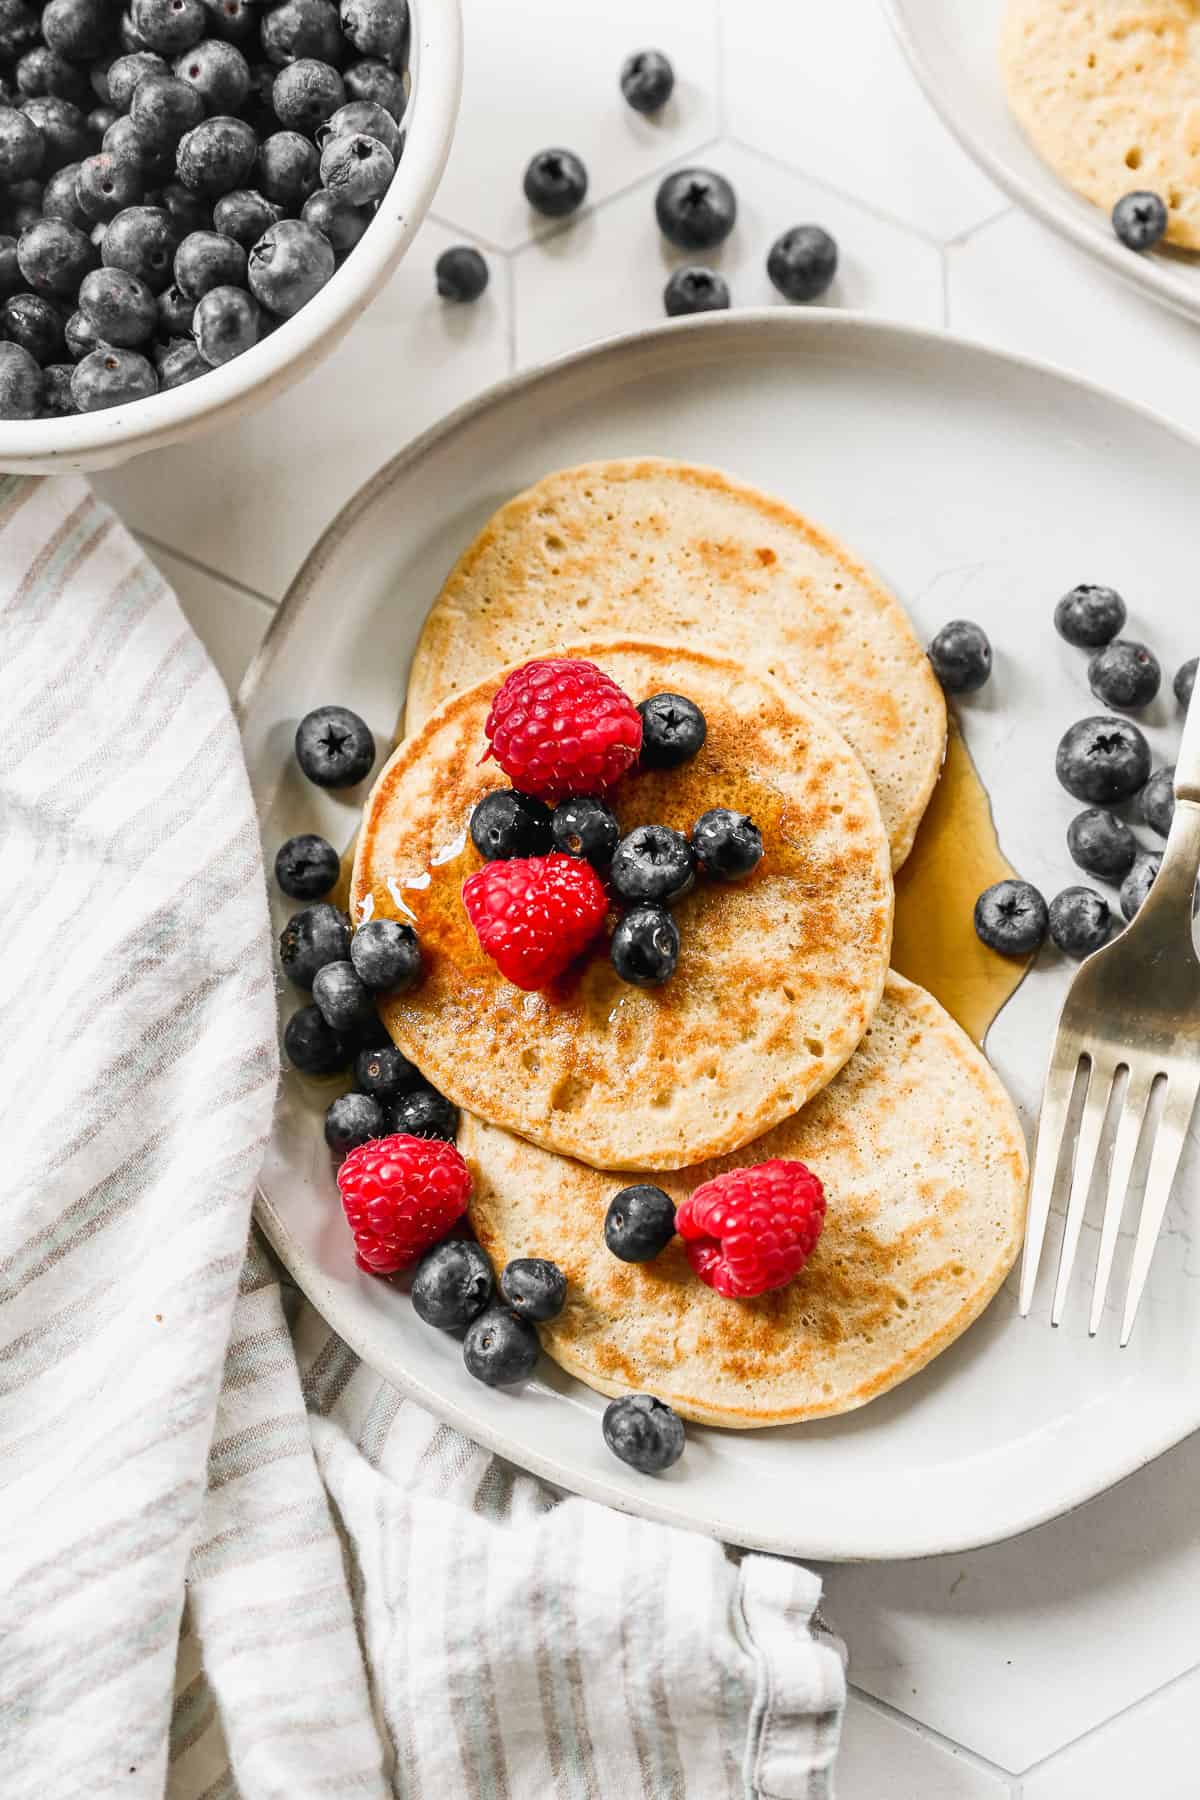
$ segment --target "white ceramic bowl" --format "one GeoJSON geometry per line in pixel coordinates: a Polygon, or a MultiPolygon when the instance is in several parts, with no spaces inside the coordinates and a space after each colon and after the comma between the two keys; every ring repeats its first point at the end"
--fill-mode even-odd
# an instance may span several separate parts
{"type": "Polygon", "coordinates": [[[412,95],[404,120],[405,150],[384,201],[366,233],[320,293],[265,341],[232,362],[184,386],[102,412],[41,421],[0,421],[0,470],[27,473],[101,469],[221,426],[279,393],[314,368],[328,354],[371,301],[409,245],[429,208],[449,152],[460,95],[462,52],[459,0],[413,0],[412,95]]]}

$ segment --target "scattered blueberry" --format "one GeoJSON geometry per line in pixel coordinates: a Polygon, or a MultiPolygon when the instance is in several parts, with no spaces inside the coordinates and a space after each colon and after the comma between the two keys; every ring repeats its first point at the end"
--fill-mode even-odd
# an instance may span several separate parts
{"type": "Polygon", "coordinates": [[[242,287],[223,285],[208,290],[196,304],[192,324],[193,337],[199,353],[210,367],[220,366],[242,354],[258,341],[261,323],[260,310],[255,300],[242,287]]]}
{"type": "Polygon", "coordinates": [[[710,876],[725,880],[737,880],[751,874],[763,857],[762,833],[749,817],[729,809],[715,808],[703,813],[693,828],[690,842],[695,859],[710,876]]]}
{"type": "Polygon", "coordinates": [[[354,1067],[356,1083],[360,1090],[379,1100],[394,1101],[404,1094],[423,1084],[419,1071],[393,1044],[387,1044],[361,1050],[356,1057],[354,1067]]]}
{"type": "Polygon", "coordinates": [[[608,868],[620,838],[620,828],[616,817],[602,801],[593,797],[579,796],[564,800],[555,808],[551,821],[552,844],[557,851],[582,858],[597,868],[608,868]]]}
{"type": "Polygon", "coordinates": [[[101,250],[101,260],[104,266],[124,268],[142,279],[157,294],[171,284],[173,260],[180,239],[170,218],[163,208],[142,205],[126,208],[113,219],[105,232],[101,250]]]}
{"type": "Polygon", "coordinates": [[[17,343],[0,342],[0,417],[7,419],[36,419],[40,414],[43,402],[43,371],[31,354],[17,343]]]}
{"type": "Polygon", "coordinates": [[[371,992],[397,995],[410,989],[420,977],[422,966],[421,951],[416,933],[410,925],[387,919],[377,919],[363,923],[354,934],[350,955],[359,977],[371,992]]]}
{"type": "Polygon", "coordinates": [[[438,293],[442,298],[458,302],[470,302],[479,298],[486,289],[489,279],[488,265],[480,252],[472,246],[458,245],[449,248],[439,256],[435,265],[435,278],[438,293]]]}
{"type": "Polygon", "coordinates": [[[269,200],[289,211],[297,210],[319,184],[320,157],[313,143],[295,130],[274,132],[259,147],[257,166],[257,189],[269,200]]]}
{"type": "Polygon", "coordinates": [[[361,133],[346,137],[333,137],[325,145],[320,157],[320,183],[325,189],[352,206],[364,206],[382,198],[392,179],[395,169],[394,159],[385,145],[375,138],[361,133]]]}
{"type": "Polygon", "coordinates": [[[664,1191],[650,1184],[635,1184],[620,1190],[611,1201],[605,1217],[604,1236],[609,1251],[620,1260],[629,1263],[645,1263],[660,1254],[675,1234],[675,1205],[664,1191]]]}
{"type": "Polygon", "coordinates": [[[1060,741],[1056,755],[1056,772],[1059,782],[1075,799],[1104,806],[1130,797],[1144,786],[1152,768],[1149,744],[1137,726],[1130,721],[1110,716],[1091,716],[1071,726],[1060,741]]]}
{"type": "Polygon", "coordinates": [[[631,908],[619,921],[614,931],[610,947],[610,957],[614,970],[621,979],[637,986],[659,986],[671,977],[677,964],[680,948],[679,930],[670,915],[658,906],[642,905],[631,908]]]}
{"type": "Polygon", "coordinates": [[[1107,644],[1120,632],[1126,621],[1127,611],[1122,596],[1110,587],[1084,583],[1076,586],[1060,598],[1055,607],[1054,620],[1056,629],[1067,642],[1078,648],[1094,648],[1107,644]]]}
{"type": "MultiPolygon", "coordinates": [[[[210,37],[198,43],[178,58],[174,67],[175,76],[190,86],[200,97],[207,112],[214,115],[233,115],[241,109],[251,90],[251,71],[244,55],[235,45],[210,37]]],[[[263,33],[265,38],[267,25],[282,8],[276,8],[263,19],[263,33]]]]}
{"type": "Polygon", "coordinates": [[[276,879],[281,890],[291,898],[309,901],[320,899],[336,885],[340,871],[340,862],[336,851],[329,842],[317,834],[307,833],[291,837],[280,846],[274,864],[276,879]]]}
{"type": "Polygon", "coordinates": [[[691,251],[709,249],[722,243],[733,229],[737,215],[736,196],[730,183],[717,172],[690,167],[666,176],[657,190],[655,208],[659,229],[676,248],[691,251]]]}
{"type": "Polygon", "coordinates": [[[1150,852],[1139,856],[1132,869],[1121,884],[1120,893],[1120,904],[1123,915],[1128,922],[1133,919],[1143,903],[1156,877],[1162,862],[1162,853],[1150,852]]]}
{"type": "Polygon", "coordinates": [[[1145,645],[1131,640],[1115,639],[1092,656],[1088,666],[1089,686],[1098,699],[1108,707],[1139,711],[1157,696],[1161,680],[1161,670],[1158,660],[1145,645]]]}
{"type": "Polygon", "coordinates": [[[375,762],[376,746],[373,736],[363,720],[349,709],[341,706],[329,705],[314,709],[301,720],[295,736],[295,753],[301,770],[310,781],[322,788],[344,788],[353,786],[365,778],[375,762]]]}
{"type": "Polygon", "coordinates": [[[1138,851],[1137,841],[1129,827],[1109,811],[1099,808],[1091,808],[1077,815],[1068,828],[1067,843],[1071,856],[1078,866],[1087,872],[1108,881],[1120,881],[1132,866],[1138,851]]]}
{"type": "Polygon", "coordinates": [[[553,847],[551,812],[542,800],[510,789],[496,789],[487,794],[475,805],[470,818],[469,831],[473,845],[486,860],[501,860],[545,854],[553,847]]]}
{"type": "Polygon", "coordinates": [[[664,692],[653,695],[639,704],[637,709],[642,720],[643,733],[640,760],[642,767],[664,769],[674,768],[695,756],[706,741],[707,729],[704,713],[690,699],[674,693],[664,692]]]}
{"type": "Polygon", "coordinates": [[[326,1143],[335,1153],[343,1154],[368,1141],[386,1135],[387,1125],[383,1109],[376,1100],[362,1093],[349,1093],[337,1097],[330,1105],[325,1114],[324,1131],[326,1143]]]}
{"type": "Polygon", "coordinates": [[[66,297],[75,295],[84,276],[99,261],[95,249],[85,232],[63,220],[44,218],[19,234],[17,246],[17,261],[22,274],[31,289],[46,296],[66,297]]]}
{"type": "Polygon", "coordinates": [[[449,1100],[425,1084],[401,1096],[391,1106],[392,1128],[398,1133],[428,1138],[439,1138],[453,1142],[457,1134],[459,1119],[458,1110],[449,1100]]]}
{"type": "Polygon", "coordinates": [[[969,620],[953,620],[941,628],[928,646],[928,656],[935,673],[944,690],[951,693],[963,693],[977,690],[987,682],[992,669],[992,651],[990,643],[982,628],[969,620]]]}
{"type": "Polygon", "coordinates": [[[1153,247],[1165,234],[1168,223],[1168,210],[1162,198],[1151,191],[1131,191],[1116,202],[1111,215],[1115,234],[1124,245],[1134,251],[1143,252],[1153,247]]]}
{"type": "Polygon", "coordinates": [[[1180,666],[1175,675],[1173,685],[1175,696],[1179,705],[1186,710],[1190,704],[1194,687],[1198,662],[1198,658],[1191,658],[1180,666]]]}
{"type": "Polygon", "coordinates": [[[838,267],[838,249],[836,241],[828,231],[818,225],[799,225],[788,230],[775,240],[768,254],[767,271],[772,284],[788,300],[794,302],[810,302],[822,296],[832,284],[838,267]]]}
{"type": "Polygon", "coordinates": [[[349,1050],[343,1039],[331,1029],[315,1005],[308,1005],[296,1011],[287,1022],[284,1033],[284,1050],[292,1065],[302,1072],[314,1075],[325,1075],[337,1073],[344,1069],[349,1059],[349,1050]]]}
{"type": "Polygon", "coordinates": [[[1147,826],[1164,839],[1169,835],[1175,808],[1175,795],[1174,791],[1175,771],[1174,765],[1157,770],[1153,773],[1140,794],[1139,806],[1142,817],[1147,826]]]}
{"type": "Polygon", "coordinates": [[[493,1299],[494,1279],[490,1263],[483,1249],[472,1240],[451,1238],[434,1245],[420,1260],[413,1279],[411,1297],[414,1309],[423,1322],[443,1330],[462,1330],[483,1312],[493,1299]]]}
{"type": "Polygon", "coordinates": [[[729,309],[731,302],[730,290],[723,276],[712,270],[694,265],[686,265],[675,269],[667,280],[663,292],[664,311],[668,317],[688,316],[709,311],[729,309]]]}
{"type": "Polygon", "coordinates": [[[501,1274],[498,1286],[502,1299],[518,1317],[537,1322],[548,1322],[560,1314],[566,1299],[567,1281],[561,1269],[551,1260],[540,1258],[519,1258],[509,1262],[501,1274]]]}
{"type": "Polygon", "coordinates": [[[525,197],[533,208],[548,218],[562,218],[573,212],[582,204],[588,190],[588,175],[582,162],[571,150],[549,149],[537,153],[530,161],[525,172],[523,184],[525,197]]]}
{"type": "Polygon", "coordinates": [[[1107,942],[1112,922],[1110,908],[1102,896],[1093,889],[1081,885],[1065,888],[1050,901],[1048,911],[1048,933],[1055,946],[1069,956],[1079,959],[1091,955],[1107,942]]]}
{"type": "Polygon", "coordinates": [[[974,910],[974,924],[977,935],[985,945],[1003,954],[1025,957],[1037,950],[1046,935],[1049,912],[1044,898],[1031,883],[1014,879],[1006,879],[990,886],[977,899],[974,910]]]}
{"type": "Polygon", "coordinates": [[[663,1472],[680,1459],[685,1446],[685,1430],[683,1422],[670,1406],[650,1395],[638,1394],[625,1396],[608,1402],[603,1415],[602,1428],[606,1444],[618,1458],[641,1473],[654,1474],[663,1472]]]}
{"type": "Polygon", "coordinates": [[[72,396],[79,411],[87,413],[129,403],[151,396],[158,391],[158,379],[154,368],[145,356],[134,350],[103,346],[84,357],[77,365],[72,380],[72,396]]]}
{"type": "Polygon", "coordinates": [[[104,343],[124,347],[135,347],[144,343],[154,332],[158,319],[157,302],[149,287],[138,277],[120,269],[100,268],[90,272],[81,283],[78,296],[79,306],[104,343]]]}
{"type": "Polygon", "coordinates": [[[312,58],[301,58],[282,69],[275,78],[271,92],[272,105],[280,124],[287,128],[312,133],[345,103],[345,91],[341,76],[329,63],[312,58]]]}
{"type": "Polygon", "coordinates": [[[675,77],[672,64],[662,52],[655,50],[635,52],[628,57],[622,66],[620,74],[620,86],[623,97],[632,109],[642,114],[653,114],[664,106],[673,92],[675,77]]]}
{"type": "Polygon", "coordinates": [[[345,960],[350,955],[351,931],[349,918],[346,913],[328,903],[320,903],[305,908],[291,917],[282,931],[279,941],[280,960],[285,975],[297,986],[310,990],[319,970],[328,963],[345,960]]]}
{"type": "Polygon", "coordinates": [[[251,250],[249,258],[249,283],[255,298],[271,312],[285,318],[293,316],[323,287],[333,273],[335,262],[333,247],[321,233],[302,221],[283,219],[268,229],[251,250]]]}
{"type": "Polygon", "coordinates": [[[375,1012],[374,1001],[350,959],[327,962],[315,974],[312,985],[313,999],[332,1028],[344,1036],[352,1036],[371,1021],[375,1012]]]}
{"type": "Polygon", "coordinates": [[[197,230],[188,234],[181,242],[175,254],[173,266],[174,284],[193,304],[212,289],[224,285],[239,286],[245,284],[247,257],[244,247],[233,238],[215,231],[197,230]]]}
{"type": "Polygon", "coordinates": [[[354,208],[322,188],[318,188],[305,201],[301,211],[302,221],[326,237],[338,256],[347,252],[361,239],[370,221],[369,213],[354,208]]]}
{"type": "Polygon", "coordinates": [[[473,1320],[467,1329],[463,1345],[464,1364],[473,1377],[490,1386],[510,1385],[525,1379],[534,1371],[539,1355],[539,1340],[534,1327],[505,1308],[492,1305],[473,1320]]]}
{"type": "Polygon", "coordinates": [[[666,906],[683,897],[695,883],[695,860],[689,841],[682,833],[665,826],[649,824],[635,827],[618,844],[612,858],[610,878],[614,892],[624,901],[666,906]]]}

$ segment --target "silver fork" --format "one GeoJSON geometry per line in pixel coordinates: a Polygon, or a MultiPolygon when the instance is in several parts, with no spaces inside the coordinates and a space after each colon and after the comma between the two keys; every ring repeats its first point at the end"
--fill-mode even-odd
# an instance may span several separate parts
{"type": "Polygon", "coordinates": [[[1096,1335],[1103,1312],[1127,1191],[1153,1088],[1166,1083],[1153,1138],[1119,1341],[1128,1344],[1200,1086],[1200,967],[1193,941],[1193,900],[1200,863],[1200,691],[1189,706],[1175,773],[1175,813],[1158,875],[1131,925],[1081,965],[1064,1002],[1051,1054],[1038,1124],[1018,1306],[1021,1316],[1030,1311],[1058,1169],[1065,1152],[1071,1183],[1050,1321],[1056,1326],[1061,1320],[1114,1084],[1123,1070],[1129,1076],[1117,1120],[1107,1180],[1089,1332],[1096,1335]],[[1087,1084],[1075,1143],[1066,1142],[1067,1119],[1077,1078],[1087,1084]]]}

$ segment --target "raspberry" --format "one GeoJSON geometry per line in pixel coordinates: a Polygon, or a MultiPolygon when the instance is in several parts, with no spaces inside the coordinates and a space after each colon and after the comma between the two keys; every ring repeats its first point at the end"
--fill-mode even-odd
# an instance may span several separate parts
{"type": "Polygon", "coordinates": [[[555,854],[487,863],[463,882],[463,902],[482,948],[509,981],[526,990],[548,985],[592,940],[603,926],[607,905],[603,886],[590,864],[570,855],[555,854]]]}
{"type": "Polygon", "coordinates": [[[802,1162],[773,1159],[758,1165],[730,1170],[699,1186],[676,1212],[676,1230],[683,1239],[689,1263],[698,1277],[725,1297],[746,1298],[786,1285],[805,1265],[819,1237],[824,1222],[825,1200],[821,1182],[802,1162]]]}
{"type": "Polygon", "coordinates": [[[336,1174],[344,1211],[354,1237],[359,1266],[376,1274],[391,1274],[416,1262],[431,1246],[445,1237],[467,1208],[472,1180],[463,1158],[450,1142],[398,1134],[368,1141],[349,1153],[336,1174]]]}
{"type": "Polygon", "coordinates": [[[567,796],[600,794],[609,788],[637,761],[642,741],[642,718],[630,700],[607,674],[587,660],[561,658],[533,661],[510,673],[494,698],[485,726],[490,752],[518,790],[555,802],[567,796]]]}

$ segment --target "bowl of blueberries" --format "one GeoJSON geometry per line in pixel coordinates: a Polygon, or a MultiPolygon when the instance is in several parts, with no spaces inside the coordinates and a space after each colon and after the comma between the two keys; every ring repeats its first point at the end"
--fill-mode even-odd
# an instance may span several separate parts
{"type": "Polygon", "coordinates": [[[462,79],[459,0],[46,0],[0,0],[0,469],[30,473],[105,467],[227,422],[312,370],[365,308],[405,251],[428,209],[449,152],[462,79]]]}

